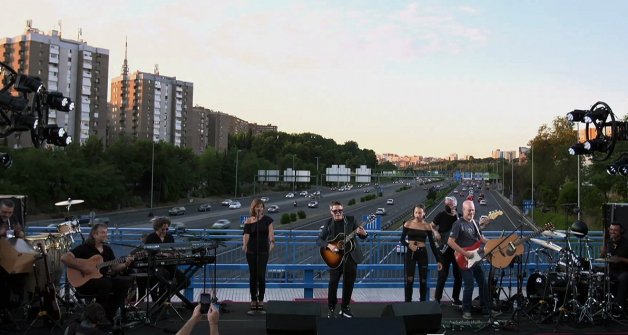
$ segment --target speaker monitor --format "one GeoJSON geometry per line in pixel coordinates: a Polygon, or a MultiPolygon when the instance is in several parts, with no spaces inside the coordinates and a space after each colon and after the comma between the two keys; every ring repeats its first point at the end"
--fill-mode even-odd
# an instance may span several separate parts
{"type": "Polygon", "coordinates": [[[406,334],[406,330],[402,321],[396,318],[361,318],[318,318],[316,325],[317,335],[336,335],[359,334],[367,334],[404,335],[406,334]]]}
{"type": "Polygon", "coordinates": [[[383,317],[393,317],[402,319],[408,334],[416,333],[437,332],[441,327],[442,313],[439,302],[434,301],[428,302],[417,302],[397,303],[386,306],[382,314],[383,317]]]}
{"type": "Polygon", "coordinates": [[[309,302],[275,301],[269,301],[266,305],[266,328],[268,333],[275,332],[308,332],[314,334],[316,327],[316,320],[321,314],[321,309],[320,304],[309,302]]]}

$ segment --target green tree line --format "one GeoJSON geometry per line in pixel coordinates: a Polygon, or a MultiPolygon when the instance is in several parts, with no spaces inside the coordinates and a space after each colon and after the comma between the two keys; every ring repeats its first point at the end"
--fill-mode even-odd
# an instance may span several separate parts
{"type": "Polygon", "coordinates": [[[150,141],[138,140],[122,137],[107,147],[98,138],[91,138],[83,145],[73,144],[63,149],[43,150],[28,148],[13,150],[6,148],[1,149],[12,155],[14,162],[10,169],[0,170],[0,193],[28,195],[28,212],[32,214],[58,211],[54,203],[68,198],[83,199],[91,209],[110,210],[131,207],[144,208],[150,206],[151,190],[151,171],[153,182],[153,205],[176,202],[189,197],[232,196],[235,192],[237,159],[238,196],[251,194],[255,188],[256,193],[268,189],[292,188],[280,183],[256,183],[257,170],[284,170],[288,168],[311,171],[311,184],[325,184],[316,178],[331,164],[344,164],[353,169],[363,164],[373,168],[378,165],[374,150],[360,149],[356,142],[351,141],[341,144],[313,133],[291,134],[279,132],[270,132],[255,136],[250,133],[230,136],[228,149],[221,153],[210,147],[200,155],[196,155],[189,149],[177,147],[163,141],[154,144],[150,141]],[[152,168],[154,148],[154,167],[152,168]]]}

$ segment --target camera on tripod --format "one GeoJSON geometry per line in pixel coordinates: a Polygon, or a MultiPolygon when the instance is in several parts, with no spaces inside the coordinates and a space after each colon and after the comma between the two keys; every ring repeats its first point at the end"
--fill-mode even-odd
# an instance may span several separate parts
{"type": "Polygon", "coordinates": [[[15,132],[30,132],[33,145],[37,148],[41,147],[44,143],[57,146],[66,146],[71,143],[72,139],[64,128],[54,124],[48,124],[48,117],[50,109],[56,110],[60,112],[68,112],[73,111],[75,106],[73,101],[59,92],[48,92],[42,81],[39,77],[19,74],[7,64],[0,62],[0,79],[2,79],[2,86],[0,90],[0,138],[5,138],[15,132]],[[9,91],[13,89],[15,93],[9,91]]]}

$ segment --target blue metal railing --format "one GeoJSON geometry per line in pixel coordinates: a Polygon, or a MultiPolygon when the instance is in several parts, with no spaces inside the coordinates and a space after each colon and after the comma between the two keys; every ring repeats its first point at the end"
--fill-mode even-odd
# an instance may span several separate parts
{"type": "MultiPolygon", "coordinates": [[[[328,271],[319,254],[319,248],[316,242],[318,230],[275,230],[276,247],[271,254],[268,265],[267,288],[303,288],[303,298],[312,298],[314,288],[327,288],[328,271]]],[[[239,230],[189,229],[174,234],[176,242],[199,239],[207,239],[220,240],[224,245],[215,250],[217,260],[216,264],[206,266],[193,277],[191,289],[203,287],[204,274],[208,282],[212,282],[215,276],[218,288],[248,288],[248,266],[241,248],[242,236],[239,230]]],[[[356,288],[403,288],[404,268],[402,251],[399,245],[400,231],[370,231],[369,238],[359,243],[365,255],[365,261],[359,265],[356,283],[356,288]]],[[[578,238],[556,239],[552,241],[564,249],[560,252],[551,251],[534,244],[529,244],[524,255],[526,273],[530,274],[536,271],[560,270],[560,263],[570,259],[594,259],[599,256],[602,239],[601,231],[589,232],[587,241],[578,238]]],[[[116,255],[127,255],[132,249],[141,245],[141,238],[152,231],[147,228],[109,228],[110,240],[116,255]]],[[[435,287],[437,272],[434,256],[429,253],[428,282],[429,287],[435,287]]],[[[31,235],[50,231],[55,228],[33,227],[28,230],[31,235]]],[[[498,238],[498,232],[485,232],[487,239],[498,238]]],[[[77,234],[73,234],[73,245],[80,243],[82,238],[77,234]]],[[[449,288],[453,283],[450,279],[446,284],[449,288]]],[[[508,279],[516,283],[516,278],[508,279]]],[[[189,289],[188,296],[193,293],[189,289]]]]}

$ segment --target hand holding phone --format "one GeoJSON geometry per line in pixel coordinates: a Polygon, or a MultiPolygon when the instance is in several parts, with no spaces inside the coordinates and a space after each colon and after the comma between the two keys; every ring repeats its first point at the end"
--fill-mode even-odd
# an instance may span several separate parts
{"type": "Polygon", "coordinates": [[[207,293],[201,293],[200,296],[201,310],[201,314],[205,314],[209,311],[209,307],[211,304],[211,295],[207,293]]]}

